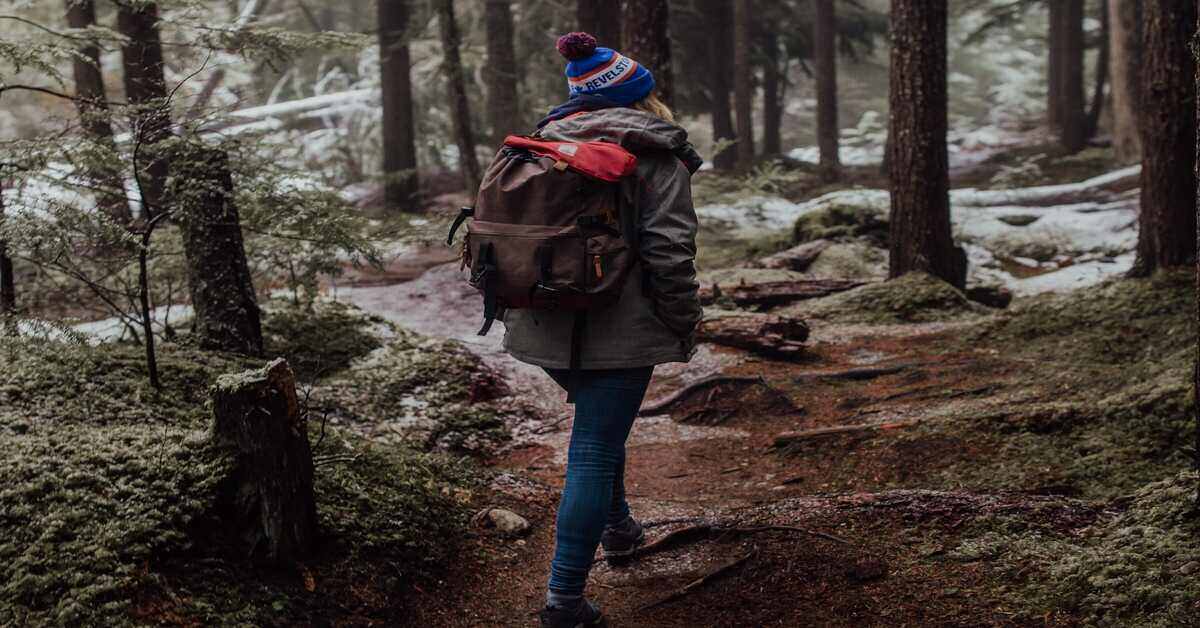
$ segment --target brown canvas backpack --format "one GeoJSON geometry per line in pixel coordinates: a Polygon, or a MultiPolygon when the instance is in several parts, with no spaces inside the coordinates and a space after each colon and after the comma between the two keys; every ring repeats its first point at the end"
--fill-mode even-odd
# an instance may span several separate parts
{"type": "Polygon", "coordinates": [[[462,265],[470,270],[470,283],[483,294],[484,323],[478,334],[486,336],[494,320],[507,308],[576,311],[571,351],[571,368],[577,370],[586,312],[615,303],[637,258],[635,237],[622,214],[623,200],[622,183],[636,171],[637,158],[615,143],[549,141],[534,137],[509,136],[485,174],[474,208],[463,208],[451,227],[448,242],[452,244],[455,232],[467,218],[472,218],[462,248],[462,265]]]}

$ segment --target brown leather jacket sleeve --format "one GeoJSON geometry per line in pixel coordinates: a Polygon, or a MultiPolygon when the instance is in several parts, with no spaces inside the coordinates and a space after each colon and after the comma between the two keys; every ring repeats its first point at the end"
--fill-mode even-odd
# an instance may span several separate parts
{"type": "Polygon", "coordinates": [[[689,170],[673,154],[661,153],[651,158],[643,159],[639,165],[639,174],[642,178],[639,249],[646,272],[646,287],[654,304],[656,316],[681,339],[689,336],[701,318],[702,312],[698,296],[699,285],[696,276],[695,262],[698,221],[692,202],[689,170]]]}

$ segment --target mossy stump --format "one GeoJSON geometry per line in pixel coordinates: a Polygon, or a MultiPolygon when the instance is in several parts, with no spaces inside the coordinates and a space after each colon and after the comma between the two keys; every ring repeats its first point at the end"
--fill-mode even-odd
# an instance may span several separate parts
{"type": "Polygon", "coordinates": [[[214,420],[213,439],[233,452],[236,468],[222,488],[219,507],[222,519],[250,556],[268,562],[286,564],[305,558],[313,546],[317,528],[314,489],[314,466],[306,429],[301,417],[294,374],[285,359],[276,359],[263,369],[219,377],[212,393],[214,420]]]}

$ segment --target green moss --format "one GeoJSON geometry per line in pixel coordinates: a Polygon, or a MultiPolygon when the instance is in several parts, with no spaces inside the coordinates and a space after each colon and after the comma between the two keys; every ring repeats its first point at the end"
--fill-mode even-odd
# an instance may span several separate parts
{"type": "Polygon", "coordinates": [[[486,453],[511,437],[504,421],[508,410],[500,404],[491,402],[507,395],[496,375],[487,370],[476,357],[456,342],[427,339],[410,333],[402,333],[368,359],[357,363],[319,392],[319,401],[343,422],[363,434],[387,436],[391,434],[421,449],[437,449],[462,453],[486,453]]]}
{"type": "Polygon", "coordinates": [[[207,444],[207,433],[153,422],[143,425],[39,425],[22,434],[0,437],[0,476],[6,478],[0,492],[0,560],[6,567],[0,580],[0,625],[103,625],[124,623],[132,592],[145,576],[144,565],[160,557],[192,549],[188,528],[204,514],[229,466],[225,458],[207,444]]]}
{"type": "Polygon", "coordinates": [[[300,307],[289,304],[281,307],[277,304],[268,307],[263,326],[265,348],[267,355],[285,357],[300,381],[312,380],[345,368],[355,359],[366,355],[382,345],[377,328],[386,325],[382,319],[369,315],[350,305],[334,301],[319,301],[312,307],[300,307]]]}
{"type": "Polygon", "coordinates": [[[952,319],[979,312],[979,308],[968,301],[963,293],[947,283],[924,273],[911,273],[894,280],[871,284],[832,296],[801,303],[795,309],[801,316],[820,319],[832,319],[841,322],[868,322],[872,323],[925,322],[952,319]]]}
{"type": "MultiPolygon", "coordinates": [[[[116,343],[92,347],[41,341],[2,339],[0,349],[0,489],[0,621],[0,625],[125,625],[166,621],[212,625],[308,623],[341,615],[346,599],[368,589],[380,600],[389,600],[406,581],[429,574],[455,550],[454,539],[461,538],[472,467],[393,445],[379,446],[349,432],[309,423],[317,459],[316,490],[322,538],[321,553],[304,567],[320,576],[323,588],[314,594],[295,578],[265,572],[226,552],[220,524],[211,519],[216,489],[231,470],[228,455],[209,443],[209,390],[219,375],[262,366],[263,360],[205,352],[170,343],[160,345],[159,360],[164,386],[159,392],[148,386],[141,348],[116,343]]],[[[496,415],[467,404],[469,399],[495,396],[474,379],[473,359],[463,350],[439,352],[440,361],[415,359],[425,346],[415,335],[404,334],[414,360],[383,365],[406,369],[393,377],[377,372],[378,380],[428,385],[428,399],[458,403],[434,439],[467,450],[478,426],[496,415]],[[447,387],[434,386],[444,369],[458,377],[447,387]]],[[[311,338],[282,353],[304,364],[305,356],[338,356],[343,362],[381,339],[363,337],[371,327],[351,311],[319,314],[312,326],[296,318],[275,328],[299,327],[311,338]],[[352,348],[327,345],[350,339],[352,348]]],[[[376,621],[385,623],[405,598],[378,604],[376,621]]]]}
{"type": "Polygon", "coordinates": [[[833,204],[816,211],[808,213],[797,219],[793,229],[792,244],[799,244],[820,239],[831,239],[847,237],[869,237],[880,243],[886,243],[888,230],[888,222],[875,207],[833,204]]]}
{"type": "Polygon", "coordinates": [[[991,562],[1012,579],[1025,584],[1006,590],[1013,603],[1024,610],[1029,619],[1060,613],[1089,626],[1178,626],[1194,624],[1200,592],[1200,547],[1195,543],[1200,534],[1200,522],[1193,507],[1200,479],[1193,473],[1183,473],[1143,488],[1134,495],[1125,511],[1097,522],[1081,534],[1066,533],[1002,518],[975,527],[949,556],[957,560],[991,562]]]}

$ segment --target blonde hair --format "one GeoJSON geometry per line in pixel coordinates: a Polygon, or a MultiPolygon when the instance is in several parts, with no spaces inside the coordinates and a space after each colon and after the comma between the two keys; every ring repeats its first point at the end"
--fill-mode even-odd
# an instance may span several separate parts
{"type": "Polygon", "coordinates": [[[631,107],[658,117],[668,122],[675,123],[674,115],[670,108],[659,98],[655,92],[652,92],[641,100],[632,104],[631,107]]]}

